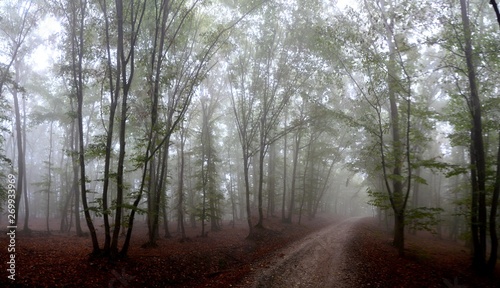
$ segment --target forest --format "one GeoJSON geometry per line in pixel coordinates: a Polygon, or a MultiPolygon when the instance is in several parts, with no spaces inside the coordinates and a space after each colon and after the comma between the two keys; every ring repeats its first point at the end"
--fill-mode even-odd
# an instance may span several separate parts
{"type": "Polygon", "coordinates": [[[153,253],[166,249],[165,239],[176,238],[176,245],[218,239],[217,232],[240,228],[242,239],[274,239],[274,225],[295,231],[298,238],[309,223],[319,229],[327,217],[370,217],[390,233],[392,247],[401,259],[408,255],[407,238],[424,232],[437,238],[457,242],[468,251],[470,268],[479,275],[498,275],[498,208],[500,192],[500,85],[495,79],[500,76],[500,14],[495,0],[421,0],[358,0],[114,0],[2,0],[0,6],[0,180],[2,265],[16,257],[10,245],[32,237],[46,239],[64,234],[80,245],[89,261],[118,262],[134,256],[135,246],[153,253]]]}

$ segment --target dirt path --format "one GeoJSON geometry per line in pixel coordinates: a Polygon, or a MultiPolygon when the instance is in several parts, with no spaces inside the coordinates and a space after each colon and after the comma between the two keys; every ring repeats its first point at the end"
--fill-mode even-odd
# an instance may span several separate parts
{"type": "Polygon", "coordinates": [[[265,288],[270,287],[274,288],[285,287],[353,287],[351,283],[356,283],[354,271],[348,271],[345,264],[346,258],[344,251],[344,247],[351,237],[351,232],[355,223],[362,218],[348,218],[325,228],[308,236],[304,239],[281,251],[278,251],[275,256],[258,265],[261,266],[256,269],[250,279],[246,281],[248,288],[252,287],[265,288]]]}

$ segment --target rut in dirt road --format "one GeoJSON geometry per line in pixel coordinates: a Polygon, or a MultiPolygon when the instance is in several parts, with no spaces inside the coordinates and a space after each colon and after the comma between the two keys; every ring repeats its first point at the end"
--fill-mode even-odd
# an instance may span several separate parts
{"type": "Polygon", "coordinates": [[[347,219],[327,227],[309,236],[281,252],[277,258],[271,262],[271,267],[257,271],[252,287],[264,288],[295,287],[352,287],[351,283],[356,283],[355,278],[355,271],[347,271],[345,263],[346,259],[344,251],[344,248],[351,237],[351,232],[356,222],[362,218],[357,217],[347,219]]]}

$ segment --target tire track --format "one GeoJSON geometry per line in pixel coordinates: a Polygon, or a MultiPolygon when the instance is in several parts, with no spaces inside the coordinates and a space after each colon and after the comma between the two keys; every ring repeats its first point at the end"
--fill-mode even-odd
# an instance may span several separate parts
{"type": "Polygon", "coordinates": [[[245,287],[260,288],[277,288],[284,287],[288,288],[295,287],[305,288],[310,287],[353,287],[349,284],[354,280],[355,276],[354,271],[347,271],[345,263],[346,259],[344,252],[344,247],[351,237],[351,231],[355,223],[361,218],[357,217],[355,218],[349,218],[325,228],[307,237],[301,241],[277,253],[283,257],[276,256],[271,260],[270,267],[256,270],[251,280],[252,284],[245,287]]]}

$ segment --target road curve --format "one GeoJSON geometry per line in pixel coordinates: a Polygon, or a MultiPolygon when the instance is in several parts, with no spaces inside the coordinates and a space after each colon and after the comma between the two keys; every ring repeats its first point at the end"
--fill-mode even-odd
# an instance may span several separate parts
{"type": "Polygon", "coordinates": [[[304,239],[281,251],[266,265],[266,268],[257,269],[246,287],[259,288],[263,288],[298,287],[302,288],[311,287],[352,287],[355,282],[355,271],[348,271],[345,264],[347,260],[344,247],[351,237],[353,227],[356,222],[362,218],[356,217],[346,219],[331,225],[304,238],[304,239]]]}

